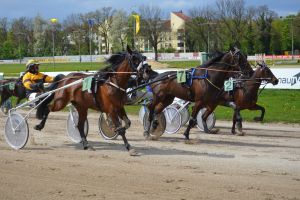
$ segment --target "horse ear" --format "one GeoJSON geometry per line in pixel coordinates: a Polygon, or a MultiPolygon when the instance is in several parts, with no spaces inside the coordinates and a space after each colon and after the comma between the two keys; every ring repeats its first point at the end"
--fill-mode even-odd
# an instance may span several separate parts
{"type": "Polygon", "coordinates": [[[132,51],[130,47],[129,46],[128,44],[127,46],[127,52],[130,54],[132,54],[132,51]]]}

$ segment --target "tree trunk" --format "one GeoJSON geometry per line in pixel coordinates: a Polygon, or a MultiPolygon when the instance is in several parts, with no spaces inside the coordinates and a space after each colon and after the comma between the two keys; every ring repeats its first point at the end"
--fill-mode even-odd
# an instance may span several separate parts
{"type": "Polygon", "coordinates": [[[155,59],[155,61],[158,61],[158,50],[157,45],[154,45],[155,59]]]}

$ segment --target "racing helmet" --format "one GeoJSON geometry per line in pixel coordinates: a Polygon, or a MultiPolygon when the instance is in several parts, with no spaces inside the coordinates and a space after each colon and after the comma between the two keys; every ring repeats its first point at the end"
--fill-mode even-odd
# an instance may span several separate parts
{"type": "Polygon", "coordinates": [[[26,71],[30,71],[31,70],[33,66],[38,65],[39,65],[39,62],[37,60],[31,59],[27,61],[29,62],[26,63],[26,71]]]}
{"type": "Polygon", "coordinates": [[[26,64],[26,71],[28,71],[32,73],[37,73],[38,71],[38,67],[37,69],[33,67],[36,66],[40,65],[40,63],[36,60],[30,59],[32,60],[28,60],[28,62],[26,64]]]}

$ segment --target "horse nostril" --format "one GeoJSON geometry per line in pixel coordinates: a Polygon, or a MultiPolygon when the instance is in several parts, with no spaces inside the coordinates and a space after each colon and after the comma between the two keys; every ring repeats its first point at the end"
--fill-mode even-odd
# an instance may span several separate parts
{"type": "Polygon", "coordinates": [[[274,85],[277,85],[279,81],[280,80],[276,79],[275,78],[274,85]]]}

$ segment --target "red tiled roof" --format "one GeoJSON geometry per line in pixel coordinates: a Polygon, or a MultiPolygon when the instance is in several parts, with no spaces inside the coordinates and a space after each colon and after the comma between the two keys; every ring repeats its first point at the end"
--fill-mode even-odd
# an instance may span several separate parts
{"type": "Polygon", "coordinates": [[[189,17],[182,13],[182,11],[178,12],[173,12],[173,13],[182,19],[186,21],[190,20],[190,17],[189,17]]]}
{"type": "Polygon", "coordinates": [[[165,28],[171,28],[171,20],[166,20],[162,23],[164,23],[165,28]]]}

